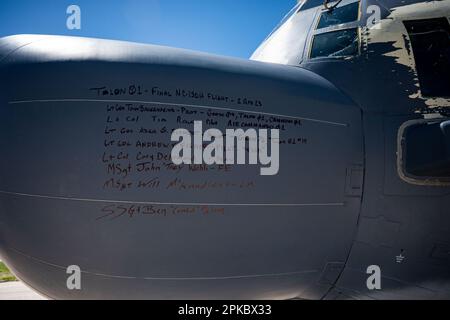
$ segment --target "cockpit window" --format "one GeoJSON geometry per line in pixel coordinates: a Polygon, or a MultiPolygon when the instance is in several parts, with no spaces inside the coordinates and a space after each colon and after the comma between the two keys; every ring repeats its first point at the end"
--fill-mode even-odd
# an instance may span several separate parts
{"type": "Polygon", "coordinates": [[[450,97],[450,26],[447,18],[437,18],[433,19],[404,21],[405,26],[409,34],[416,64],[422,95],[428,97],[450,97]]]}
{"type": "Polygon", "coordinates": [[[359,20],[359,10],[360,2],[355,2],[353,3],[330,10],[324,11],[321,15],[317,28],[318,29],[324,28],[336,25],[353,22],[359,20]]]}
{"type": "Polygon", "coordinates": [[[353,29],[348,29],[329,32],[315,35],[314,37],[310,55],[310,58],[327,57],[337,57],[357,55],[359,50],[359,39],[358,28],[351,28],[353,29]]]}

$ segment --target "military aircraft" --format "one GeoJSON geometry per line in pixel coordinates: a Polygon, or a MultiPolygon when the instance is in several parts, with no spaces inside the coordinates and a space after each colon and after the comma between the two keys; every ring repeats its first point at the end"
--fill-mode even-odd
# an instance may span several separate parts
{"type": "MultiPolygon", "coordinates": [[[[0,39],[0,255],[24,283],[47,297],[58,299],[450,299],[450,1],[398,0],[301,0],[255,52],[250,61],[166,47],[106,40],[44,35],[16,35],[0,39]],[[260,175],[261,165],[225,163],[173,163],[171,134],[180,128],[192,133],[197,122],[206,129],[279,130],[279,169],[276,175],[260,175]]],[[[245,136],[247,154],[251,154],[251,139],[245,136]]]]}

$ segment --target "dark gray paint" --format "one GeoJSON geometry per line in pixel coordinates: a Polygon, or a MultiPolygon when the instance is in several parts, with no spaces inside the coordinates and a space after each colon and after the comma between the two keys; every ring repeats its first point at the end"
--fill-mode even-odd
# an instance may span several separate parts
{"type": "MultiPolygon", "coordinates": [[[[412,69],[397,62],[395,57],[387,55],[396,52],[414,61],[406,29],[402,32],[407,50],[397,48],[394,42],[372,43],[363,28],[361,54],[350,59],[331,58],[315,59],[292,59],[286,64],[303,67],[323,76],[335,84],[357,103],[363,111],[365,159],[364,190],[357,234],[344,269],[326,299],[448,299],[450,295],[449,279],[450,275],[450,242],[449,233],[450,219],[447,213],[450,199],[450,191],[448,186],[419,185],[408,183],[400,178],[397,165],[398,133],[402,125],[410,120],[423,119],[432,114],[444,121],[449,114],[448,107],[443,104],[430,108],[424,100],[411,98],[418,90],[417,77],[412,69]],[[369,265],[380,265],[383,274],[381,291],[368,291],[366,285],[367,275],[366,270],[369,265]],[[402,263],[397,263],[396,258],[400,254],[405,257],[402,263]]],[[[429,2],[425,1],[369,1],[362,1],[362,15],[359,25],[364,28],[367,19],[366,8],[373,4],[381,5],[382,19],[392,19],[389,15],[403,5],[429,2]]],[[[449,17],[450,12],[442,10],[433,14],[423,11],[422,18],[449,17]]],[[[415,12],[415,17],[403,17],[414,20],[421,17],[420,12],[415,12]]],[[[306,52],[311,43],[305,42],[304,46],[306,52]]],[[[259,50],[253,58],[259,59],[259,50]]],[[[445,6],[449,1],[440,1],[445,6]]],[[[291,26],[293,33],[297,27],[291,26]]],[[[448,99],[442,98],[448,105],[448,99]]]]}

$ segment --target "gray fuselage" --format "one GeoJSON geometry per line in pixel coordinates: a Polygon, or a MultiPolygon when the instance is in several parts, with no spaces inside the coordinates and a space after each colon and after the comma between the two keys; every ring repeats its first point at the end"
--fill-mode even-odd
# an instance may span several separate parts
{"type": "Polygon", "coordinates": [[[0,255],[21,280],[44,295],[58,299],[348,299],[450,298],[450,186],[449,181],[450,138],[448,120],[450,101],[445,84],[438,88],[426,82],[442,75],[438,71],[425,77],[421,67],[421,29],[436,36],[446,51],[445,33],[449,15],[450,1],[368,1],[343,0],[334,12],[358,2],[358,19],[341,23],[321,21],[323,14],[334,15],[323,7],[323,1],[312,0],[300,3],[282,25],[270,35],[249,61],[177,49],[115,41],[58,36],[22,35],[0,38],[0,255]],[[204,129],[279,129],[279,173],[272,176],[260,175],[260,165],[174,165],[171,158],[173,129],[194,130],[194,121],[202,121],[204,129]],[[67,267],[75,265],[81,267],[81,290],[69,290],[67,267]],[[376,265],[380,267],[382,290],[369,290],[367,268],[376,265]],[[341,46],[354,34],[355,38],[341,49],[320,48],[327,34],[338,36],[341,46]],[[374,4],[380,7],[379,22],[368,28],[374,4]]]}

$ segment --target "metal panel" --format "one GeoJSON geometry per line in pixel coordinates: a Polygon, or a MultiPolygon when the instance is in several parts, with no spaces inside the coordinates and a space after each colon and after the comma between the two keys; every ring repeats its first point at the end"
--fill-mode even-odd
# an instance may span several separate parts
{"type": "MultiPolygon", "coordinates": [[[[362,166],[363,156],[360,110],[329,82],[306,70],[194,53],[187,51],[117,42],[61,37],[48,37],[18,50],[1,64],[0,148],[7,151],[0,160],[0,253],[23,280],[47,295],[62,298],[292,298],[317,285],[321,274],[328,262],[344,262],[349,252],[359,212],[360,198],[346,195],[347,168],[353,165],[362,166]],[[267,127],[280,129],[280,172],[277,176],[261,177],[258,166],[185,166],[178,168],[170,165],[170,133],[177,128],[193,129],[193,120],[202,120],[205,128],[234,128],[267,127]],[[84,290],[70,293],[65,286],[65,267],[78,264],[83,272],[84,290]]],[[[331,283],[316,294],[319,299],[329,288],[331,283]]],[[[21,37],[11,37],[1,41],[14,43],[21,37]]]]}

